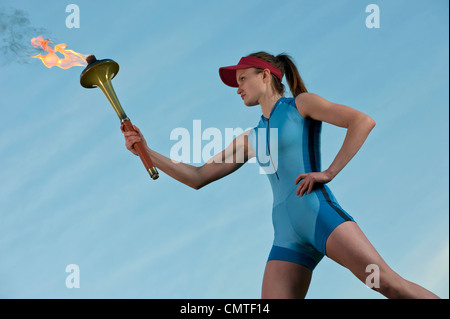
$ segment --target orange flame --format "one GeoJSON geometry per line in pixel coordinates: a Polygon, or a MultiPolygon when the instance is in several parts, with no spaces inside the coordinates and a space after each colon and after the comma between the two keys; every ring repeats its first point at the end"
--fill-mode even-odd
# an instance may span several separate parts
{"type": "Polygon", "coordinates": [[[47,54],[43,56],[41,54],[31,57],[33,58],[40,58],[44,65],[49,68],[55,66],[59,67],[63,69],[67,69],[74,66],[86,66],[87,64],[86,59],[89,55],[85,55],[72,51],[74,50],[64,50],[68,46],[63,43],[55,45],[54,48],[49,47],[49,43],[53,43],[51,40],[47,39],[44,40],[42,36],[37,36],[39,37],[32,38],[31,41],[32,46],[36,48],[39,47],[48,52],[47,54]],[[55,53],[57,52],[61,54],[65,57],[63,59],[55,53]]]}

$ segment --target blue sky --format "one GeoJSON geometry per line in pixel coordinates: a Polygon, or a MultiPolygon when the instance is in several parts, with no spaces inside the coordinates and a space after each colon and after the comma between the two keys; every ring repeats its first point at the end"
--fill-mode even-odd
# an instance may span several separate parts
{"type": "MultiPolygon", "coordinates": [[[[353,216],[369,239],[392,268],[405,278],[422,285],[445,298],[449,298],[449,181],[448,0],[406,1],[298,0],[274,2],[265,0],[227,1],[16,1],[0,0],[1,10],[21,9],[27,12],[32,27],[48,30],[43,36],[67,44],[69,49],[118,61],[121,70],[112,83],[128,116],[142,131],[153,149],[168,157],[174,141],[169,139],[171,131],[180,126],[192,132],[193,120],[201,120],[202,130],[213,126],[224,133],[226,128],[247,128],[257,125],[261,114],[260,107],[246,108],[234,89],[224,86],[218,75],[218,67],[237,63],[240,57],[261,50],[276,54],[287,52],[295,59],[308,90],[334,102],[351,106],[371,116],[377,124],[359,153],[329,185],[342,207],[353,216]],[[80,7],[80,28],[67,29],[65,6],[72,2],[80,7]],[[366,28],[366,6],[373,3],[380,7],[380,29],[366,28]]],[[[47,69],[40,61],[32,59],[28,63],[10,62],[3,54],[0,75],[0,109],[3,115],[0,138],[0,298],[259,298],[264,267],[273,239],[271,219],[272,192],[266,176],[260,174],[257,164],[247,164],[233,174],[198,191],[181,184],[160,171],[160,178],[154,182],[148,177],[140,161],[125,149],[118,118],[100,90],[86,90],[78,84],[82,67],[47,69]],[[67,289],[65,283],[69,263],[80,267],[80,288],[67,289]]],[[[316,267],[307,298],[382,298],[361,283],[347,270],[326,258],[316,267]]],[[[342,144],[346,131],[324,123],[322,134],[322,167],[328,167],[342,144]]]]}

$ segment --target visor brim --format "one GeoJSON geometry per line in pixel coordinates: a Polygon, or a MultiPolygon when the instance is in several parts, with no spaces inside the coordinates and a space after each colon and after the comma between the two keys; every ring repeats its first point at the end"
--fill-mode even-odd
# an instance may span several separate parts
{"type": "Polygon", "coordinates": [[[231,87],[239,87],[239,85],[237,82],[236,75],[236,71],[240,69],[244,69],[251,68],[254,66],[248,65],[235,65],[233,66],[223,67],[219,68],[219,73],[220,77],[224,84],[231,87]]]}

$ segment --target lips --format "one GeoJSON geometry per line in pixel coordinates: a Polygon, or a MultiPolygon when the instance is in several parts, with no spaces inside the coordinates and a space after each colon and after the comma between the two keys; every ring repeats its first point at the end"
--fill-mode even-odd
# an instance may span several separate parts
{"type": "Polygon", "coordinates": [[[241,95],[242,100],[244,100],[245,95],[241,95]]]}

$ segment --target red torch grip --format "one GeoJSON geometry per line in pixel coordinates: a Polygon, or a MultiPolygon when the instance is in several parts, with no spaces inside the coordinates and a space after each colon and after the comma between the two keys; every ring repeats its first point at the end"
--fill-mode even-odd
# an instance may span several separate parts
{"type": "MultiPolygon", "coordinates": [[[[156,180],[159,176],[159,174],[144,146],[141,142],[138,142],[133,145],[134,148],[138,154],[147,171],[150,175],[152,179],[156,180]]],[[[132,124],[130,120],[127,120],[122,122],[124,126],[124,131],[134,131],[133,125],[132,124]]]]}

